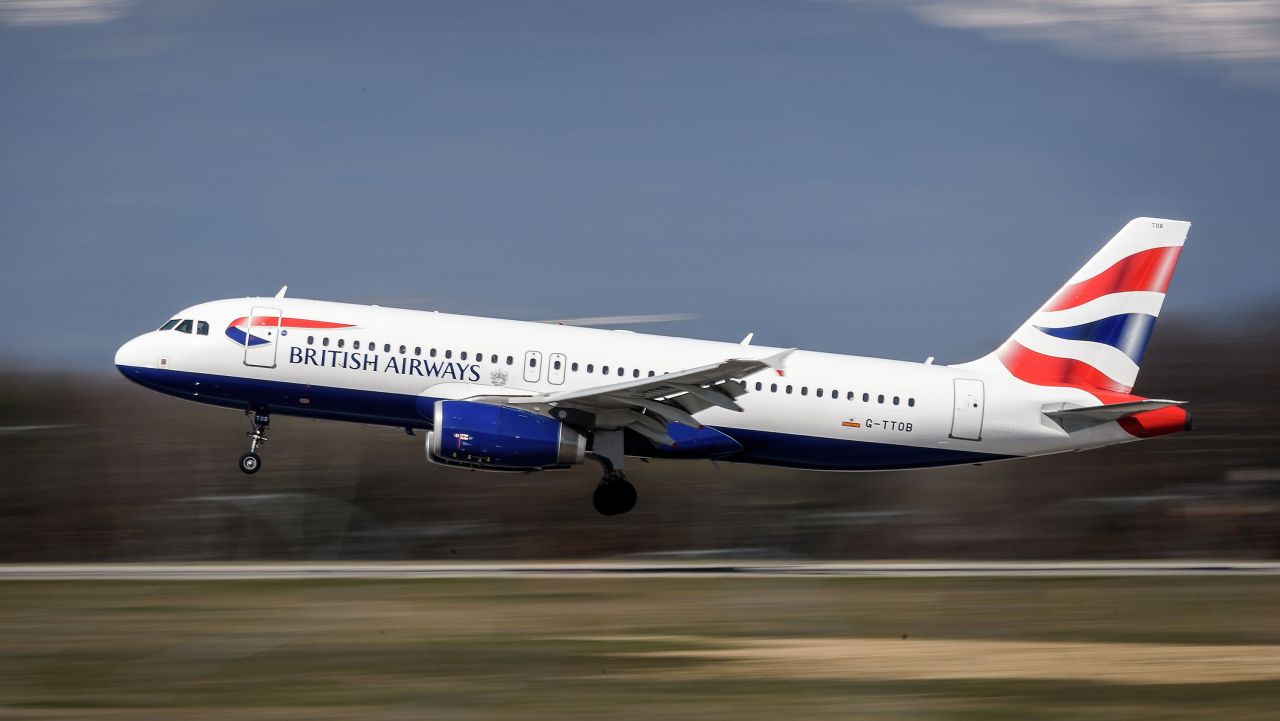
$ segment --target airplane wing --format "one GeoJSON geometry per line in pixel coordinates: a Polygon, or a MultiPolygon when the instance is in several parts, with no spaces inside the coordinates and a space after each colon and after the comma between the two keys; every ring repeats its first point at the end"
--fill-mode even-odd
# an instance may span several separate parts
{"type": "Polygon", "coordinates": [[[1142,412],[1173,406],[1185,405],[1186,401],[1147,399],[1145,400],[1107,405],[1070,408],[1044,411],[1045,415],[1058,422],[1073,421],[1095,424],[1114,421],[1142,412]]]}
{"type": "Polygon", "coordinates": [[[732,358],[713,364],[681,371],[589,388],[522,396],[481,396],[470,399],[480,402],[493,402],[542,410],[548,407],[574,409],[594,415],[596,428],[630,428],[661,445],[673,445],[673,441],[666,431],[667,424],[673,422],[696,429],[704,426],[692,415],[713,406],[740,412],[741,408],[734,400],[745,392],[738,384],[729,382],[769,368],[781,369],[786,358],[796,349],[790,349],[762,359],[732,358]]]}

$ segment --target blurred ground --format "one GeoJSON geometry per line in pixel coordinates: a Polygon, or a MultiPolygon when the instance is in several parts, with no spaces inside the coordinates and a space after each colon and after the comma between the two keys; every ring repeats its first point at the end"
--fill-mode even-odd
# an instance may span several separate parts
{"type": "Polygon", "coordinates": [[[423,459],[423,439],[392,429],[276,417],[262,472],[249,478],[236,471],[235,460],[246,448],[247,419],[237,413],[166,398],[130,384],[107,367],[100,376],[57,373],[12,363],[0,380],[0,562],[252,560],[567,559],[598,558],[943,559],[1278,558],[1280,549],[1280,317],[1280,305],[1206,322],[1162,320],[1145,358],[1137,390],[1150,396],[1190,400],[1195,431],[1086,453],[919,472],[836,474],[700,462],[629,463],[628,473],[641,492],[638,509],[624,517],[602,518],[592,511],[589,498],[599,473],[592,463],[568,472],[521,475],[467,472],[430,465],[423,459]]]}
{"type": "Polygon", "coordinates": [[[1273,578],[1181,577],[1177,578],[963,578],[929,579],[702,578],[444,579],[400,581],[0,582],[0,718],[210,719],[487,718],[567,719],[730,718],[1140,719],[1273,719],[1280,686],[1280,592],[1273,578]]]}

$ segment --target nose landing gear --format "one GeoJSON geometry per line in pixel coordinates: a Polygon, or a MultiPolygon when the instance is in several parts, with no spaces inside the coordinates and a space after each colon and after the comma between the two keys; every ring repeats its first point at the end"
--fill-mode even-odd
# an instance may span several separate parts
{"type": "Polygon", "coordinates": [[[245,413],[252,416],[251,425],[252,430],[246,434],[251,440],[250,450],[239,458],[239,469],[246,474],[253,474],[260,470],[261,464],[261,458],[258,452],[259,447],[266,443],[268,439],[267,435],[270,419],[266,410],[254,410],[245,413]]]}

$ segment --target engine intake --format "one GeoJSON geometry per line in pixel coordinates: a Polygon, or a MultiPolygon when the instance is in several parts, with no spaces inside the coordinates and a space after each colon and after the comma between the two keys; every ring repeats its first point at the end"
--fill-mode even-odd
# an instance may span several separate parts
{"type": "Polygon", "coordinates": [[[486,469],[521,471],[568,467],[583,461],[586,448],[586,439],[576,431],[557,420],[526,411],[505,406],[465,401],[444,400],[434,403],[433,428],[426,441],[428,459],[444,464],[486,469]]]}

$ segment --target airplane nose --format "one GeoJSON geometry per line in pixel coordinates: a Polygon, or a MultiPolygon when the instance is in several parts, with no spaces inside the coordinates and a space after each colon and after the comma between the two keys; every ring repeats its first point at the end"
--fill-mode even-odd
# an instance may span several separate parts
{"type": "Polygon", "coordinates": [[[144,343],[144,336],[139,336],[123,344],[116,352],[114,360],[115,366],[123,372],[126,367],[137,367],[146,365],[143,349],[144,343]]]}

